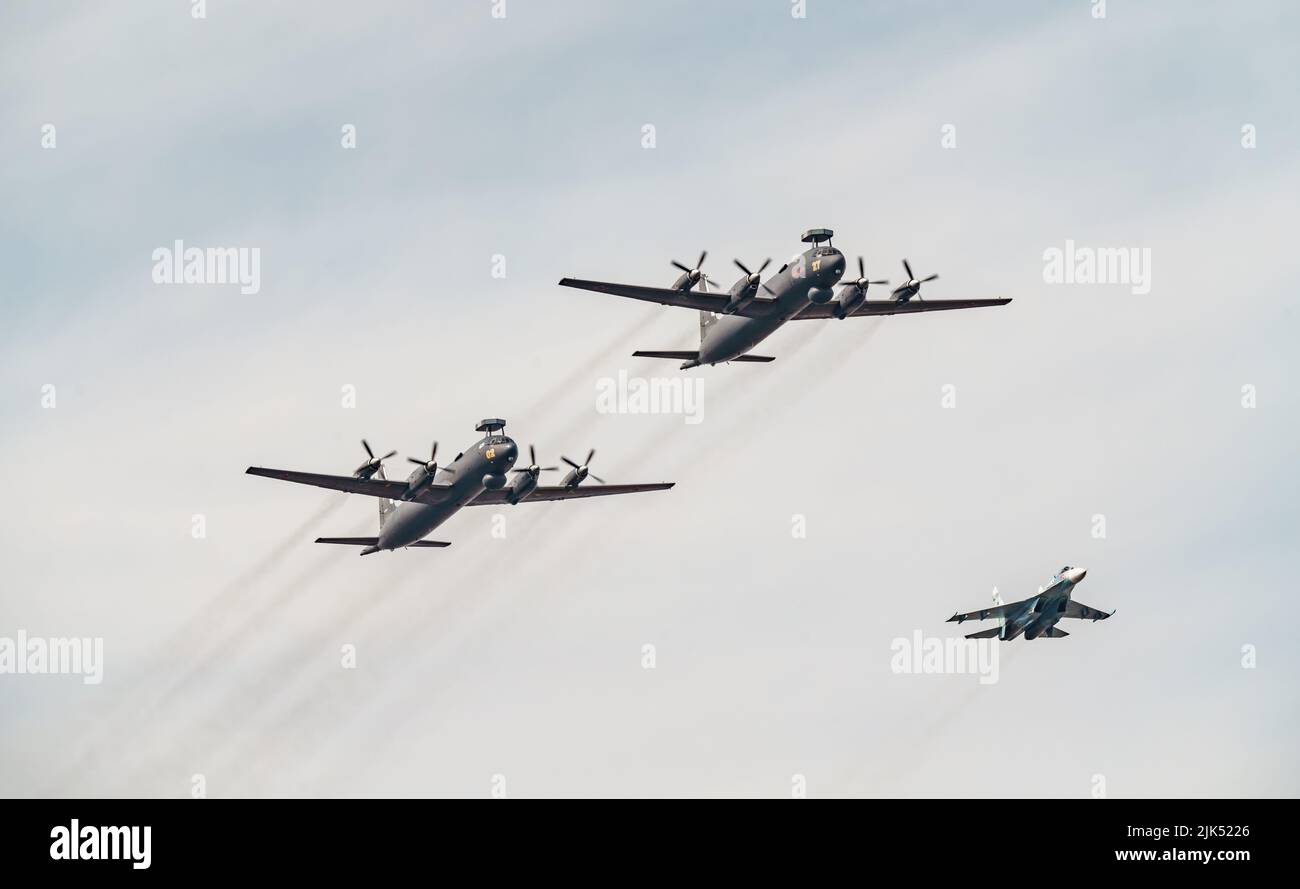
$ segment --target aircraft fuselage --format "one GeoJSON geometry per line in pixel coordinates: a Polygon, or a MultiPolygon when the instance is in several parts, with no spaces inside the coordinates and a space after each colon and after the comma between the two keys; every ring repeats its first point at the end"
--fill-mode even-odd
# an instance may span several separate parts
{"type": "Polygon", "coordinates": [[[1070,601],[1073,590],[1087,572],[1073,568],[1069,573],[1058,578],[1056,582],[1034,598],[1026,600],[1022,608],[1013,614],[1008,615],[999,637],[1004,641],[1009,641],[1023,634],[1026,640],[1035,639],[1048,633],[1061,619],[1070,601]]]}
{"type": "MultiPolygon", "coordinates": [[[[390,550],[408,546],[423,538],[486,490],[495,490],[507,484],[507,474],[516,461],[519,453],[516,443],[506,435],[489,433],[445,467],[439,467],[431,483],[436,486],[449,486],[446,499],[439,503],[399,502],[395,510],[386,517],[375,549],[390,550]]],[[[417,485],[428,476],[423,467],[416,469],[408,479],[408,485],[417,485]]]]}
{"type": "Polygon", "coordinates": [[[778,309],[771,318],[750,318],[738,315],[718,315],[703,332],[699,357],[683,366],[710,365],[733,360],[750,351],[810,304],[821,304],[836,298],[833,288],[843,274],[846,266],[845,258],[839,250],[825,245],[816,245],[794,258],[765,283],[770,293],[760,288],[759,297],[776,301],[778,309]]]}

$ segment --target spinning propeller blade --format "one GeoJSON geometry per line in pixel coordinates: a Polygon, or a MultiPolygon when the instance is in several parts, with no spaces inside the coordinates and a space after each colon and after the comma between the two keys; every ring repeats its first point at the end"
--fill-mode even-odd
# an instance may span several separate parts
{"type": "Polygon", "coordinates": [[[584,462],[580,465],[564,455],[560,458],[577,472],[577,477],[573,484],[579,483],[589,476],[601,484],[605,483],[603,479],[590,473],[589,469],[589,465],[595,454],[595,448],[589,450],[584,462]]]}
{"type": "MultiPolygon", "coordinates": [[[[432,442],[430,456],[427,461],[422,459],[411,457],[406,458],[410,463],[424,467],[430,478],[438,472],[438,466],[436,462],[436,455],[438,448],[438,441],[432,442]]],[[[455,472],[448,468],[443,469],[448,472],[455,472]]]]}
{"type": "Polygon", "coordinates": [[[396,455],[397,451],[391,451],[381,457],[376,457],[371,447],[364,438],[361,442],[368,455],[369,459],[354,470],[353,477],[369,478],[380,469],[383,461],[396,455]]]}
{"type": "Polygon", "coordinates": [[[535,446],[531,444],[529,445],[530,461],[530,465],[526,467],[517,467],[511,471],[527,473],[537,476],[544,471],[554,471],[559,468],[555,466],[541,467],[537,465],[535,446]]]}
{"type": "MultiPolygon", "coordinates": [[[[708,255],[706,250],[702,250],[695,267],[689,267],[676,260],[672,260],[670,264],[686,274],[689,282],[689,286],[694,286],[694,284],[708,279],[706,275],[702,272],[702,265],[708,255]]],[[[710,280],[709,283],[715,283],[710,280]]]]}
{"type": "Polygon", "coordinates": [[[840,284],[851,287],[857,288],[865,291],[869,285],[885,285],[889,283],[887,280],[868,280],[865,273],[865,263],[863,257],[859,255],[857,258],[859,271],[859,275],[857,279],[846,279],[841,281],[840,284]]]}

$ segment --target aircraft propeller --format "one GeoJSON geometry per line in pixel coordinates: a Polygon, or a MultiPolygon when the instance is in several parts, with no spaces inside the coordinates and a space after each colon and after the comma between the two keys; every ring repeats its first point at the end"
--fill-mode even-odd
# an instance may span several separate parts
{"type": "Polygon", "coordinates": [[[706,283],[714,283],[701,269],[703,262],[707,256],[707,250],[702,250],[694,268],[690,268],[676,260],[671,260],[671,265],[684,273],[674,285],[677,290],[688,290],[696,284],[702,281],[706,283]]]}
{"type": "Polygon", "coordinates": [[[423,467],[427,473],[427,477],[431,479],[435,476],[438,470],[438,465],[436,461],[436,455],[438,447],[438,441],[433,441],[429,459],[426,461],[421,459],[408,456],[406,459],[411,463],[423,467]]]}
{"type": "Polygon", "coordinates": [[[869,285],[888,285],[888,280],[867,280],[865,273],[865,264],[862,256],[858,256],[859,276],[856,280],[842,280],[839,284],[855,287],[858,289],[865,291],[869,285]]]}
{"type": "Polygon", "coordinates": [[[912,289],[919,296],[920,285],[924,283],[938,279],[938,274],[933,274],[918,280],[915,276],[907,260],[903,258],[902,263],[908,276],[908,279],[903,286],[912,289]]]}
{"type": "Polygon", "coordinates": [[[394,450],[381,457],[376,457],[371,447],[364,438],[360,441],[371,459],[369,459],[354,471],[353,476],[357,478],[368,479],[374,475],[381,467],[383,461],[396,455],[398,451],[394,450]]]}
{"type": "Polygon", "coordinates": [[[605,483],[603,479],[590,473],[588,466],[595,453],[594,447],[589,453],[581,466],[569,458],[562,456],[562,460],[567,464],[572,467],[576,474],[574,482],[575,486],[589,476],[601,484],[605,483]]]}
{"type": "Polygon", "coordinates": [[[752,289],[756,289],[760,282],[761,273],[767,268],[771,261],[770,257],[765,259],[756,272],[752,272],[738,259],[733,259],[734,264],[747,276],[747,288],[752,289]]]}
{"type": "Polygon", "coordinates": [[[535,477],[539,476],[541,471],[554,471],[560,468],[556,466],[540,467],[537,463],[534,444],[529,444],[530,460],[530,465],[526,467],[517,467],[511,471],[518,473],[528,473],[535,477]]]}

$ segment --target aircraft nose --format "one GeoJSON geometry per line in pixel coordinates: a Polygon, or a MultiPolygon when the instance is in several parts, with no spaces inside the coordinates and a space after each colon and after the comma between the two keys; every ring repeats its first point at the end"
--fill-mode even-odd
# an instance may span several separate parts
{"type": "Polygon", "coordinates": [[[1077,584],[1083,580],[1087,576],[1087,571],[1083,569],[1077,569],[1074,573],[1075,576],[1073,582],[1077,584]]]}

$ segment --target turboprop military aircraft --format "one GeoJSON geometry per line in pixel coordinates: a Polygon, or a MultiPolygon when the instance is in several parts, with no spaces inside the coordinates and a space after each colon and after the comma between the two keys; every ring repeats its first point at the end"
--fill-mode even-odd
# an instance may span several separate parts
{"type": "Polygon", "coordinates": [[[433,443],[429,458],[406,458],[417,467],[404,482],[385,478],[382,462],[396,452],[376,458],[368,443],[362,442],[370,458],[349,477],[256,467],[245,470],[250,474],[379,498],[379,535],[372,537],[321,537],[316,543],[361,546],[361,555],[408,547],[447,547],[449,542],[424,539],[428,534],[465,506],[496,505],[565,500],[670,489],[675,483],[583,485],[594,450],[559,486],[540,486],[540,473],[556,467],[538,467],[535,450],[530,444],[530,464],[526,467],[514,467],[520,451],[515,442],[504,434],[504,419],[483,419],[475,428],[485,436],[442,468],[436,463],[437,442],[433,443]]]}
{"type": "Polygon", "coordinates": [[[1086,577],[1086,570],[1066,565],[1054,575],[1049,585],[1030,598],[1006,605],[995,592],[993,607],[963,614],[954,614],[948,622],[997,618],[999,626],[967,635],[968,639],[997,638],[1007,642],[1022,634],[1028,641],[1039,637],[1058,638],[1070,635],[1056,626],[1063,617],[1096,621],[1105,619],[1114,614],[1097,610],[1071,599],[1073,590],[1086,577]]]}
{"type": "Polygon", "coordinates": [[[753,354],[749,351],[788,321],[877,316],[1006,305],[1011,299],[921,300],[921,285],[939,277],[934,274],[918,280],[905,259],[903,263],[908,279],[883,300],[867,300],[869,286],[889,283],[868,280],[863,259],[858,257],[858,277],[842,282],[846,266],[845,256],[831,244],[833,230],[819,228],[805,231],[800,239],[812,246],[783,265],[764,283],[760,276],[771,260],[764,261],[754,273],[738,260],[733,261],[743,274],[727,292],[708,293],[709,278],[700,270],[707,253],[703,253],[693,270],[673,261],[682,272],[670,289],[568,278],[561,279],[560,285],[699,310],[700,314],[700,349],[689,351],[637,350],[633,356],[684,360],[681,369],[727,362],[771,362],[775,357],[753,354]],[[837,297],[834,287],[842,287],[837,297]]]}

